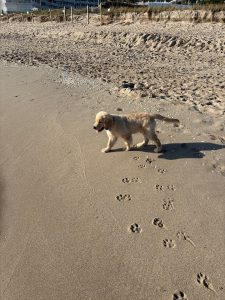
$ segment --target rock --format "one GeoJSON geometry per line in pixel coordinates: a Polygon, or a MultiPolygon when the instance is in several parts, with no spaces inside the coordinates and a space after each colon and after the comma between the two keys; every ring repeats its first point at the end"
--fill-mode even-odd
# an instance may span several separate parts
{"type": "Polygon", "coordinates": [[[137,90],[143,90],[145,87],[143,83],[138,83],[134,85],[134,89],[137,90]]]}
{"type": "Polygon", "coordinates": [[[127,88],[132,89],[133,89],[135,85],[134,83],[130,83],[125,81],[123,81],[121,87],[122,88],[124,88],[129,89],[127,88]]]}

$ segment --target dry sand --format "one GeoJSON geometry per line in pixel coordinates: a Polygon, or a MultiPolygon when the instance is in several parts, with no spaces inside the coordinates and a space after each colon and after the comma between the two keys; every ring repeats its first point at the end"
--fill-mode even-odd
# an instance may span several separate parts
{"type": "MultiPolygon", "coordinates": [[[[193,46],[187,50],[163,46],[164,51],[142,46],[127,48],[120,44],[126,38],[113,33],[122,30],[121,24],[110,27],[90,27],[90,34],[84,25],[42,24],[0,24],[0,58],[10,60],[10,64],[2,61],[0,66],[1,126],[0,161],[1,209],[1,299],[110,299],[166,299],[225,299],[225,274],[224,270],[225,250],[224,230],[225,154],[224,100],[224,49],[213,47],[202,52],[193,46]],[[159,135],[164,145],[164,153],[155,154],[151,145],[141,150],[128,152],[121,151],[122,141],[116,145],[116,151],[106,154],[100,152],[107,142],[106,133],[96,134],[92,129],[95,113],[103,109],[115,113],[118,107],[125,112],[136,111],[151,111],[181,119],[181,126],[177,128],[163,123],[158,124],[159,135]],[[124,79],[140,85],[133,91],[118,88],[124,79]],[[104,36],[104,31],[110,31],[111,38],[107,41],[96,43],[92,36],[104,36]],[[65,33],[78,26],[81,38],[77,39],[70,35],[65,33]],[[19,61],[33,65],[27,66],[12,64],[19,61]],[[96,78],[102,74],[108,83],[96,78]],[[114,34],[119,43],[110,42],[114,34]],[[58,63],[65,71],[54,69],[58,63]],[[108,63],[104,69],[103,64],[108,56],[108,63]],[[53,31],[57,35],[56,40],[51,35],[53,31]],[[88,33],[91,42],[88,49],[88,33]],[[74,45],[68,46],[74,38],[74,45]],[[48,68],[41,63],[53,66],[48,68]],[[188,100],[182,101],[182,95],[188,100]],[[34,34],[39,36],[32,40],[34,34]]],[[[224,44],[222,33],[223,25],[202,24],[190,34],[188,27],[192,24],[181,24],[183,39],[212,39],[211,45],[224,44]]],[[[135,24],[125,28],[130,36],[137,36],[145,28],[145,32],[161,31],[160,38],[165,34],[178,35],[177,25],[160,23],[149,28],[145,25],[135,24]]],[[[138,134],[136,140],[142,139],[138,134]]]]}

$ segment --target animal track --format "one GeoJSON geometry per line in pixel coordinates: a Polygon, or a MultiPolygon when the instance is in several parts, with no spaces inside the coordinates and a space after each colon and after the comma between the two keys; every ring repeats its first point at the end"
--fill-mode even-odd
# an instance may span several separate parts
{"type": "Polygon", "coordinates": [[[133,157],[134,160],[139,160],[141,158],[138,156],[133,157]]]}
{"type": "Polygon", "coordinates": [[[178,291],[174,293],[173,296],[173,300],[188,300],[188,299],[185,293],[181,291],[178,291]]]}
{"type": "MultiPolygon", "coordinates": [[[[162,185],[156,184],[155,187],[158,191],[164,191],[165,189],[162,185]]],[[[167,189],[171,191],[175,191],[176,190],[174,185],[167,185],[166,188],[167,189]]]]}
{"type": "Polygon", "coordinates": [[[145,161],[146,163],[151,164],[155,161],[155,160],[148,157],[147,157],[145,161]]]}
{"type": "Polygon", "coordinates": [[[152,224],[159,227],[160,228],[165,228],[165,226],[163,222],[160,218],[154,218],[152,222],[152,224]]]}
{"type": "Polygon", "coordinates": [[[159,168],[157,171],[162,174],[164,174],[168,171],[165,169],[164,169],[159,168]]]}
{"type": "Polygon", "coordinates": [[[164,199],[163,208],[165,210],[173,210],[174,208],[174,200],[172,199],[166,199],[168,200],[164,199]]]}
{"type": "Polygon", "coordinates": [[[209,134],[209,136],[211,139],[212,140],[218,140],[222,143],[225,144],[225,139],[223,137],[212,135],[214,134],[209,134]]]}
{"type": "Polygon", "coordinates": [[[164,239],[163,242],[163,246],[167,248],[174,248],[176,245],[174,241],[170,239],[164,239]]]}
{"type": "Polygon", "coordinates": [[[123,178],[122,181],[124,183],[141,183],[141,181],[138,177],[134,177],[130,179],[128,178],[123,178]]]}
{"type": "Polygon", "coordinates": [[[119,201],[130,201],[131,199],[131,195],[127,194],[122,195],[122,194],[118,195],[117,194],[116,199],[119,201]]]}
{"type": "Polygon", "coordinates": [[[176,235],[178,239],[182,240],[187,241],[194,247],[196,247],[195,243],[194,243],[188,235],[184,232],[178,231],[176,235]]]}
{"type": "Polygon", "coordinates": [[[146,168],[146,165],[145,164],[142,164],[138,165],[138,168],[146,168]]]}
{"type": "Polygon", "coordinates": [[[206,277],[206,275],[202,273],[198,273],[197,276],[197,282],[202,285],[208,289],[212,291],[216,294],[217,294],[217,293],[209,279],[207,275],[206,277]]]}
{"type": "Polygon", "coordinates": [[[156,190],[160,191],[164,191],[164,189],[162,185],[156,184],[155,186],[156,190]]]}
{"type": "Polygon", "coordinates": [[[175,191],[176,189],[174,185],[167,185],[167,189],[172,190],[170,191],[175,191]]]}
{"type": "Polygon", "coordinates": [[[135,223],[130,226],[130,231],[133,233],[140,233],[142,230],[140,226],[138,225],[140,224],[135,223]]]}

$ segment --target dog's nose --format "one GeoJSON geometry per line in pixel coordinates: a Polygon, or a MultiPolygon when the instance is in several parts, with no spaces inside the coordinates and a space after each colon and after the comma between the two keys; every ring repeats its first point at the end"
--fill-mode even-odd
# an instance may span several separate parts
{"type": "Polygon", "coordinates": [[[96,130],[96,126],[92,126],[94,127],[92,128],[96,130]]]}

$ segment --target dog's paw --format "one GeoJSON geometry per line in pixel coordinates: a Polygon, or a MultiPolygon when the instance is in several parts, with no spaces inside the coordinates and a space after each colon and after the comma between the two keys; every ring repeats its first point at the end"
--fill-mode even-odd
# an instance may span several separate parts
{"type": "Polygon", "coordinates": [[[102,153],[106,153],[110,151],[111,150],[107,148],[103,148],[101,151],[102,153]]]}
{"type": "Polygon", "coordinates": [[[146,146],[146,144],[142,142],[141,142],[137,144],[136,147],[137,148],[141,148],[145,146],[146,146]]]}
{"type": "Polygon", "coordinates": [[[162,152],[162,147],[158,148],[155,148],[154,151],[155,153],[159,153],[162,152]]]}

